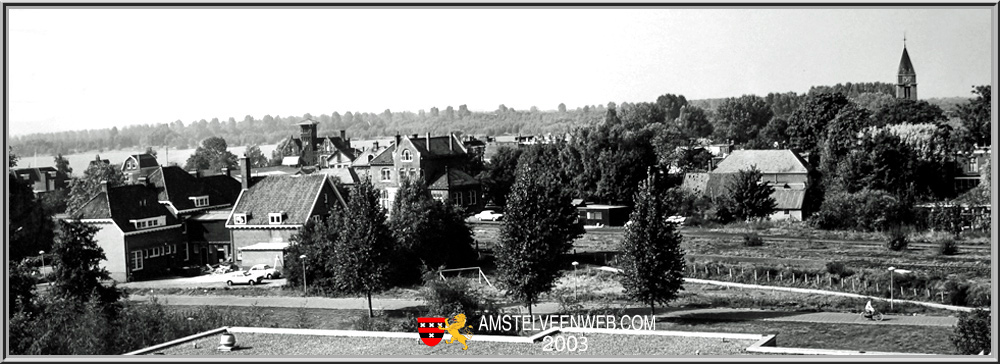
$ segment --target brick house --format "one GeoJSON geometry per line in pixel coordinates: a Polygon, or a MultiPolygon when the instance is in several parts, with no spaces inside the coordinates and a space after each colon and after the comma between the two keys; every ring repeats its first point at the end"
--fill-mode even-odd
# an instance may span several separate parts
{"type": "Polygon", "coordinates": [[[134,184],[108,188],[106,183],[101,191],[77,211],[72,212],[69,216],[79,216],[80,221],[98,227],[99,231],[94,236],[97,243],[103,250],[106,258],[100,265],[110,272],[112,279],[121,282],[149,279],[170,274],[171,270],[187,264],[190,260],[190,251],[185,245],[181,222],[163,205],[159,203],[156,186],[148,184],[134,184]]]}
{"type": "Polygon", "coordinates": [[[451,202],[471,210],[483,207],[482,190],[479,181],[464,171],[469,157],[463,143],[454,135],[432,137],[427,133],[423,138],[415,134],[409,137],[396,136],[394,143],[369,161],[366,175],[370,177],[373,184],[381,193],[380,201],[385,209],[390,210],[396,194],[403,180],[423,178],[435,199],[451,202]]]}
{"type": "MultiPolygon", "coordinates": [[[[346,207],[346,203],[340,192],[324,174],[269,176],[257,179],[251,184],[248,179],[242,179],[242,190],[225,223],[225,227],[230,230],[232,238],[232,250],[235,254],[235,263],[245,268],[252,266],[257,261],[249,261],[242,253],[246,247],[255,252],[255,256],[260,255],[258,248],[262,242],[266,244],[274,255],[280,255],[291,237],[311,218],[318,216],[327,216],[331,207],[338,203],[346,207]]],[[[249,175],[245,156],[243,162],[244,175],[249,175]]],[[[268,265],[274,261],[267,261],[268,265]]]]}
{"type": "Polygon", "coordinates": [[[297,124],[300,128],[300,134],[298,138],[291,136],[279,142],[274,153],[282,156],[282,165],[299,167],[304,166],[318,166],[324,168],[348,168],[357,155],[357,151],[352,148],[350,139],[346,138],[346,130],[340,130],[340,137],[317,137],[317,121],[308,119],[297,124]]]}

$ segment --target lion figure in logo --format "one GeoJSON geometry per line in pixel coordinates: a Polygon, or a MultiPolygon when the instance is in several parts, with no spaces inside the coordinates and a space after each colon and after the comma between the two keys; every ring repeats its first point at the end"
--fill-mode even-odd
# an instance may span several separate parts
{"type": "Polygon", "coordinates": [[[466,325],[466,321],[467,319],[465,315],[460,313],[453,318],[454,323],[449,324],[450,319],[445,319],[447,326],[439,326],[439,329],[445,330],[452,336],[446,343],[450,344],[457,340],[459,342],[464,345],[462,350],[468,350],[467,341],[472,335],[471,329],[473,325],[466,325]]]}

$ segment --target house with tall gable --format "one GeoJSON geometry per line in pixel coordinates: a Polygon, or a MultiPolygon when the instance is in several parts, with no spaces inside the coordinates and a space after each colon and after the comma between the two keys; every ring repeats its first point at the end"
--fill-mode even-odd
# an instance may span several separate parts
{"type": "Polygon", "coordinates": [[[191,260],[191,251],[185,242],[182,223],[167,207],[159,203],[159,197],[155,186],[149,183],[124,185],[117,187],[109,187],[106,182],[101,191],[76,211],[71,211],[69,215],[99,229],[93,237],[107,258],[99,264],[108,271],[114,280],[124,282],[154,278],[170,274],[171,270],[189,264],[191,260]]]}
{"type": "Polygon", "coordinates": [[[391,210],[396,193],[404,180],[424,179],[434,199],[445,201],[470,209],[477,209],[483,205],[481,184],[465,171],[469,157],[463,143],[454,135],[431,137],[429,133],[421,137],[416,134],[406,137],[397,135],[393,144],[371,159],[368,163],[368,174],[373,184],[381,193],[380,202],[387,210],[391,210]]]}
{"type": "Polygon", "coordinates": [[[121,169],[124,175],[126,183],[138,183],[140,178],[147,176],[155,171],[160,167],[155,157],[149,154],[144,153],[131,155],[125,159],[122,164],[121,169]]]}
{"type": "Polygon", "coordinates": [[[279,142],[274,153],[282,155],[282,165],[298,167],[307,166],[318,166],[322,168],[349,168],[357,155],[357,151],[351,147],[351,141],[346,136],[346,130],[340,130],[339,137],[318,137],[317,132],[318,121],[307,119],[297,124],[300,128],[299,137],[290,136],[279,142]]]}
{"type": "Polygon", "coordinates": [[[805,219],[803,208],[805,204],[806,191],[812,181],[810,176],[811,166],[798,154],[791,150],[734,150],[709,173],[689,173],[685,175],[681,188],[694,193],[715,197],[724,195],[730,182],[740,170],[748,170],[754,166],[762,173],[761,182],[767,182],[775,189],[771,196],[777,203],[775,212],[770,216],[770,220],[801,220],[805,219]]]}
{"type": "MultiPolygon", "coordinates": [[[[251,183],[251,178],[242,178],[241,183],[241,191],[225,222],[225,227],[230,230],[235,263],[246,269],[256,264],[282,265],[284,249],[288,247],[290,238],[310,219],[328,216],[331,208],[336,204],[347,205],[340,190],[336,188],[327,176],[322,174],[309,175],[293,175],[269,176],[257,179],[251,183]]],[[[245,170],[243,176],[251,176],[251,171],[245,170]]],[[[243,161],[244,167],[248,165],[244,156],[243,161]]]]}

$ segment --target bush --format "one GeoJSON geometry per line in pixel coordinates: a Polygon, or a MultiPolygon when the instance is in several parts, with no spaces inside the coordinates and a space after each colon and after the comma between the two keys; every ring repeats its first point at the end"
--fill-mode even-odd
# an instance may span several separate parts
{"type": "Polygon", "coordinates": [[[895,224],[912,222],[913,210],[906,202],[884,191],[867,189],[855,193],[839,192],[830,194],[826,197],[820,210],[810,219],[813,225],[819,228],[828,230],[839,229],[849,229],[865,231],[879,231],[887,229],[895,224]]]}
{"type": "MultiPolygon", "coordinates": [[[[451,279],[446,281],[438,280],[433,280],[427,283],[421,291],[421,295],[429,308],[425,314],[429,316],[450,318],[460,313],[465,314],[469,323],[479,323],[483,316],[502,314],[503,310],[497,303],[481,294],[473,294],[474,290],[469,285],[467,281],[462,279],[451,279]]],[[[478,332],[482,334],[517,334],[514,332],[478,332]]]]}
{"type": "Polygon", "coordinates": [[[893,227],[887,234],[887,249],[894,251],[903,251],[907,249],[909,242],[905,229],[898,227],[893,227]]]}
{"type": "Polygon", "coordinates": [[[843,262],[835,261],[831,261],[826,264],[827,273],[834,275],[841,277],[841,278],[850,276],[854,274],[854,272],[848,268],[843,262]]]}
{"type": "Polygon", "coordinates": [[[951,341],[959,353],[965,355],[975,355],[985,351],[986,354],[990,354],[991,344],[991,323],[990,312],[982,309],[977,309],[971,312],[962,312],[959,317],[959,320],[951,337],[951,341]]]}
{"type": "Polygon", "coordinates": [[[764,242],[760,236],[756,234],[743,234],[743,245],[747,247],[754,247],[763,246],[764,242]]]}
{"type": "Polygon", "coordinates": [[[938,253],[941,255],[950,256],[959,254],[958,244],[953,240],[945,240],[940,242],[938,249],[938,253]]]}

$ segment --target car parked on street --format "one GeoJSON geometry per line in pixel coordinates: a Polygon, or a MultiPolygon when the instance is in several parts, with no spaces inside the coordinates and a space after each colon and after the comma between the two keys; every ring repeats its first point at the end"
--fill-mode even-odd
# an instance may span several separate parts
{"type": "Polygon", "coordinates": [[[674,216],[667,217],[666,220],[669,223],[673,223],[679,226],[682,226],[686,221],[686,217],[674,215],[674,216]]]}
{"type": "Polygon", "coordinates": [[[266,264],[258,264],[251,267],[249,271],[258,273],[262,275],[266,279],[275,279],[280,277],[280,271],[276,270],[276,268],[266,264]]]}
{"type": "Polygon", "coordinates": [[[262,283],[264,276],[258,272],[247,270],[249,271],[240,271],[229,273],[225,276],[225,282],[227,286],[230,286],[240,284],[247,284],[252,286],[258,284],[262,283]]]}
{"type": "Polygon", "coordinates": [[[499,221],[503,218],[503,214],[496,212],[493,210],[484,210],[473,216],[480,221],[499,221]]]}

